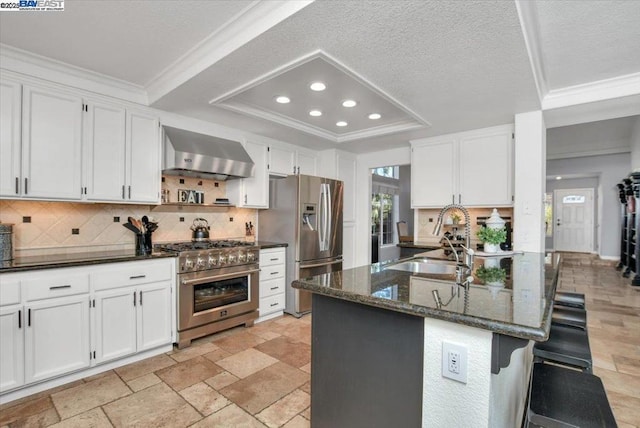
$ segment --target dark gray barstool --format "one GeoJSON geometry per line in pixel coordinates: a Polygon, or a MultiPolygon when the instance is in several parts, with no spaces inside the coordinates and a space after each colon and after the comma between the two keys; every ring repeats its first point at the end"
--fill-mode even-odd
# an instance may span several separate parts
{"type": "Polygon", "coordinates": [[[562,306],[574,307],[576,308],[585,309],[585,295],[580,293],[564,292],[556,291],[554,298],[554,304],[562,306]]]}
{"type": "Polygon", "coordinates": [[[579,328],[586,330],[587,326],[587,315],[586,310],[570,307],[555,306],[554,304],[552,315],[552,322],[556,324],[566,325],[579,328]]]}
{"type": "Polygon", "coordinates": [[[617,427],[604,387],[600,379],[594,375],[548,364],[534,363],[529,395],[529,403],[527,413],[527,427],[531,428],[536,427],[554,428],[559,427],[603,428],[617,427]]]}
{"type": "Polygon", "coordinates": [[[587,332],[582,329],[563,325],[551,324],[549,338],[546,342],[536,342],[533,348],[534,361],[538,362],[545,361],[553,362],[577,368],[590,373],[592,372],[592,359],[587,332]]]}

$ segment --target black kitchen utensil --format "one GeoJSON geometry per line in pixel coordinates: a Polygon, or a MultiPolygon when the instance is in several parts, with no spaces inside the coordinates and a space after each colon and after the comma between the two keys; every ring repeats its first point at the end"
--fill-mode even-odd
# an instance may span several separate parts
{"type": "Polygon", "coordinates": [[[141,231],[137,228],[131,223],[123,223],[123,226],[129,230],[137,234],[141,234],[141,231]]]}

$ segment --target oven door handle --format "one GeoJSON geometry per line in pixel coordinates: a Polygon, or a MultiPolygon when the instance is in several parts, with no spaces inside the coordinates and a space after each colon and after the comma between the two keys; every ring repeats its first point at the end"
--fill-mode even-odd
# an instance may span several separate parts
{"type": "Polygon", "coordinates": [[[251,270],[243,271],[239,272],[213,276],[205,278],[201,278],[188,280],[184,279],[181,282],[182,285],[196,285],[209,282],[215,281],[222,280],[235,277],[239,277],[254,273],[259,272],[259,269],[253,269],[251,270]]]}

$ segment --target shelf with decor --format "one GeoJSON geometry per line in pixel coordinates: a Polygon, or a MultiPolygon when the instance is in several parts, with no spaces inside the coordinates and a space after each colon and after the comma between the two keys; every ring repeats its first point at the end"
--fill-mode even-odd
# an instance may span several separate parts
{"type": "Polygon", "coordinates": [[[151,207],[151,211],[160,212],[181,212],[192,213],[205,211],[206,212],[226,212],[230,208],[235,207],[235,205],[229,204],[197,204],[173,202],[169,202],[154,206],[151,207]]]}

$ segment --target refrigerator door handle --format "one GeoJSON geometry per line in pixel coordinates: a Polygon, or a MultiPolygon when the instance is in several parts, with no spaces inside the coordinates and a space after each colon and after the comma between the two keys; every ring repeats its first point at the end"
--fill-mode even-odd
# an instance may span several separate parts
{"type": "Polygon", "coordinates": [[[332,229],[333,231],[332,225],[333,221],[332,210],[332,202],[331,187],[329,184],[325,184],[326,188],[327,213],[327,223],[325,243],[325,249],[328,250],[330,249],[330,237],[332,229]]]}
{"type": "Polygon", "coordinates": [[[327,219],[327,211],[326,184],[322,183],[320,186],[320,199],[319,204],[320,208],[319,231],[319,251],[326,251],[327,219]]]}

